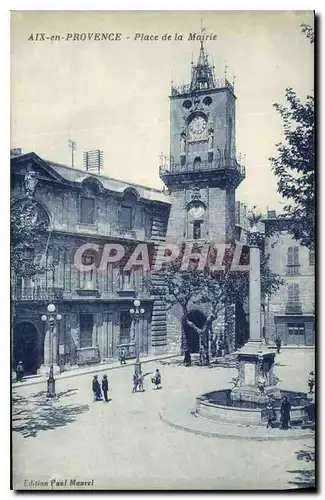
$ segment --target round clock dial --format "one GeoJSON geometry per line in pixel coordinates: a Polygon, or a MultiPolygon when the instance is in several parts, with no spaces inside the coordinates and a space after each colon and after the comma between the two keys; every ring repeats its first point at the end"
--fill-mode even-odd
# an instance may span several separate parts
{"type": "Polygon", "coordinates": [[[198,138],[203,135],[206,132],[207,126],[206,120],[201,116],[197,116],[190,122],[189,127],[190,136],[194,138],[198,138]]]}
{"type": "Polygon", "coordinates": [[[204,208],[201,206],[194,206],[190,208],[189,212],[192,217],[196,219],[197,219],[203,216],[204,212],[204,208]]]}

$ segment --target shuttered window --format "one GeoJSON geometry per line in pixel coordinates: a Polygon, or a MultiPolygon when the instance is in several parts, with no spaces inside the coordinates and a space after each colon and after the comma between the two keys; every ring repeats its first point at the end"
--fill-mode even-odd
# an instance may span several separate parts
{"type": "Polygon", "coordinates": [[[296,275],[300,273],[299,256],[299,248],[300,247],[297,246],[293,247],[288,247],[287,254],[287,259],[286,274],[289,275],[296,275]]]}
{"type": "Polygon", "coordinates": [[[95,220],[95,200],[96,199],[83,196],[81,196],[80,203],[80,221],[81,223],[90,224],[94,224],[95,220]]]}
{"type": "Polygon", "coordinates": [[[119,228],[125,230],[132,230],[132,218],[133,214],[132,207],[124,205],[120,205],[119,222],[119,228]]]}
{"type": "Polygon", "coordinates": [[[293,283],[288,285],[288,301],[291,302],[299,302],[300,297],[300,293],[299,284],[295,283],[293,283]]]}
{"type": "Polygon", "coordinates": [[[80,340],[79,340],[81,348],[86,347],[92,347],[92,343],[93,329],[94,323],[93,314],[80,314],[80,340]]]}

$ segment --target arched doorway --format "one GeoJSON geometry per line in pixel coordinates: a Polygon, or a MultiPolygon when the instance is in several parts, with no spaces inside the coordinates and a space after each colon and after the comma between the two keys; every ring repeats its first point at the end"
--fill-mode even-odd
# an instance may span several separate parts
{"type": "MultiPolygon", "coordinates": [[[[200,344],[199,333],[193,328],[189,325],[185,323],[185,331],[187,342],[188,347],[191,353],[198,353],[200,344]]],[[[187,319],[200,329],[205,325],[206,321],[206,317],[201,311],[197,310],[192,310],[187,314],[187,319]]]]}
{"type": "Polygon", "coordinates": [[[15,368],[18,362],[22,361],[24,366],[25,374],[35,374],[39,365],[38,331],[35,325],[31,322],[25,321],[15,325],[13,335],[13,368],[15,368]]]}

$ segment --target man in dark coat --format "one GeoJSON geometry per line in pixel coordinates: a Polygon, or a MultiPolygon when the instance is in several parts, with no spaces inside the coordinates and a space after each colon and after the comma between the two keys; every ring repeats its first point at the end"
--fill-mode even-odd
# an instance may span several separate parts
{"type": "Polygon", "coordinates": [[[189,349],[188,348],[185,352],[184,359],[184,365],[187,366],[191,366],[191,357],[189,349]]]}
{"type": "Polygon", "coordinates": [[[278,336],[275,341],[277,352],[279,354],[281,349],[281,345],[282,343],[280,338],[278,336]]]}
{"type": "Polygon", "coordinates": [[[133,377],[133,386],[132,393],[133,393],[137,392],[138,384],[139,381],[137,372],[134,372],[133,377]]]}
{"type": "Polygon", "coordinates": [[[108,385],[107,374],[103,375],[102,384],[102,389],[104,397],[104,402],[108,402],[108,385]]]}
{"type": "Polygon", "coordinates": [[[281,428],[283,429],[287,429],[289,428],[290,420],[290,416],[291,404],[286,396],[284,396],[281,405],[281,428]]]}
{"type": "Polygon", "coordinates": [[[308,378],[308,382],[309,392],[311,394],[313,393],[313,389],[315,384],[315,376],[313,371],[312,370],[309,374],[308,378]]]}
{"type": "Polygon", "coordinates": [[[95,374],[93,380],[92,385],[92,389],[94,397],[94,401],[98,401],[102,400],[101,392],[101,388],[98,380],[98,376],[96,375],[95,374]]]}
{"type": "Polygon", "coordinates": [[[16,376],[17,382],[20,381],[21,383],[24,373],[24,369],[22,361],[19,361],[19,362],[16,368],[16,376]]]}

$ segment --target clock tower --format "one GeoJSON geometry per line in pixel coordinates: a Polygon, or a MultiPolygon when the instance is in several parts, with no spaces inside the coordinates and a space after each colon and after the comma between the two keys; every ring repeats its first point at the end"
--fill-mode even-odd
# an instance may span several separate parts
{"type": "Polygon", "coordinates": [[[161,160],[160,175],[168,189],[171,205],[171,210],[168,228],[167,239],[182,241],[200,240],[200,242],[225,243],[232,241],[235,227],[235,190],[244,177],[243,169],[236,160],[235,127],[235,105],[236,99],[233,86],[226,78],[215,78],[214,69],[209,63],[208,57],[201,42],[199,57],[196,65],[192,63],[190,84],[177,87],[172,85],[170,99],[170,154],[168,162],[161,160]]]}
{"type": "MultiPolygon", "coordinates": [[[[166,186],[171,206],[167,232],[167,241],[179,245],[186,240],[188,246],[197,243],[223,244],[232,242],[235,237],[235,191],[245,176],[244,169],[236,159],[235,124],[235,114],[236,98],[233,85],[225,78],[215,78],[214,67],[210,65],[207,55],[201,42],[199,56],[196,64],[192,63],[190,83],[177,87],[172,85],[170,99],[170,153],[168,161],[161,157],[160,176],[166,186]]],[[[185,331],[181,328],[182,311],[175,306],[167,314],[168,342],[170,346],[185,346],[192,352],[199,352],[199,336],[193,329],[189,328],[185,331]]],[[[227,306],[214,322],[214,331],[225,336],[230,352],[235,348],[235,306],[227,306]]],[[[188,319],[198,327],[202,327],[209,313],[205,304],[189,306],[188,319]]]]}

